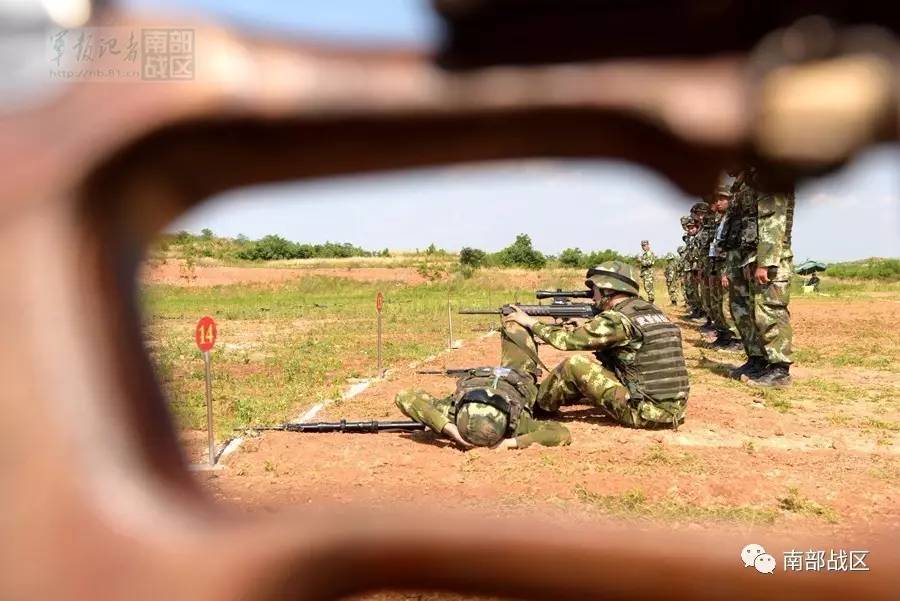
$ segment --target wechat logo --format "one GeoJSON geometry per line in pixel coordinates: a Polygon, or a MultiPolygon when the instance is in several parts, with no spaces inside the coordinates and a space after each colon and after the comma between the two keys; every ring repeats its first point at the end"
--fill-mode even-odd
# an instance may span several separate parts
{"type": "Polygon", "coordinates": [[[742,549],[740,555],[745,568],[749,567],[753,567],[759,572],[765,574],[770,574],[774,572],[776,565],[776,561],[774,557],[766,552],[762,546],[757,544],[749,544],[742,549]]]}

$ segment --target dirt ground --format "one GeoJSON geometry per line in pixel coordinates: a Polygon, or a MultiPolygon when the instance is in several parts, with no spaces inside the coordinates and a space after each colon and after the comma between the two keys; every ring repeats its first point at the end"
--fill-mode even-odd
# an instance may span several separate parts
{"type": "Polygon", "coordinates": [[[209,287],[225,285],[259,283],[278,283],[313,276],[323,276],[343,278],[366,282],[377,281],[390,281],[416,285],[426,281],[415,269],[399,267],[349,267],[343,268],[305,267],[301,268],[285,267],[250,267],[197,264],[190,270],[182,260],[170,259],[162,263],[146,264],[140,278],[141,282],[179,286],[209,287]]]}
{"type": "MultiPolygon", "coordinates": [[[[795,386],[787,393],[763,393],[722,376],[724,365],[741,363],[744,356],[708,350],[695,325],[682,320],[680,308],[670,312],[682,327],[692,384],[687,420],[679,430],[646,431],[621,428],[587,406],[565,407],[560,418],[572,432],[573,445],[559,448],[534,447],[521,451],[457,450],[430,433],[360,435],[270,433],[246,440],[221,472],[197,474],[216,498],[254,512],[289,505],[353,504],[374,507],[421,504],[572,521],[628,520],[638,525],[661,522],[678,528],[760,530],[776,533],[804,532],[861,536],[866,540],[894,536],[900,525],[900,450],[896,431],[900,374],[891,367],[811,360],[794,367],[795,386]]],[[[354,398],[327,405],[314,420],[402,418],[392,401],[398,390],[418,386],[436,394],[452,391],[452,378],[416,374],[414,370],[497,364],[499,353],[498,336],[471,333],[463,346],[419,365],[398,368],[354,398]]],[[[848,332],[877,328],[890,362],[900,335],[900,303],[893,300],[858,299],[847,304],[797,298],[792,304],[797,349],[845,350],[848,332]]],[[[206,439],[199,433],[185,433],[190,454],[200,456],[206,439]]],[[[543,345],[541,355],[550,366],[566,355],[543,345]]]]}

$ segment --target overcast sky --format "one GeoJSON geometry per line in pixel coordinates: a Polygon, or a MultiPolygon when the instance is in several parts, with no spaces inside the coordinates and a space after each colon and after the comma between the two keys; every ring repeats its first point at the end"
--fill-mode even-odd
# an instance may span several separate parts
{"type": "MultiPolygon", "coordinates": [[[[644,168],[615,162],[530,161],[436,169],[280,185],[234,192],[211,200],[169,228],[198,231],[206,226],[221,235],[243,234],[253,238],[273,233],[301,242],[346,241],[369,248],[414,249],[433,243],[454,251],[466,245],[495,251],[509,243],[520,231],[530,234],[539,249],[552,253],[574,245],[586,250],[610,248],[629,253],[637,252],[641,238],[649,238],[658,252],[674,249],[680,242],[679,218],[694,199],[684,197],[672,184],[644,168]]],[[[797,259],[841,260],[874,256],[900,256],[900,149],[896,146],[869,152],[840,173],[804,184],[798,191],[798,206],[794,232],[794,248],[797,259]]],[[[426,3],[418,0],[333,0],[325,1],[267,0],[125,0],[131,5],[211,13],[242,26],[359,43],[383,42],[424,45],[434,44],[441,32],[426,3]]]]}

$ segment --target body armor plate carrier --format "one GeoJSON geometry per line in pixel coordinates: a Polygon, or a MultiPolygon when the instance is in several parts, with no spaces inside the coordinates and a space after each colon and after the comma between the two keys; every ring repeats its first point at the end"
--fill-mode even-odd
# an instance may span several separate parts
{"type": "MultiPolygon", "coordinates": [[[[522,412],[530,413],[534,398],[534,381],[532,377],[510,368],[500,368],[485,367],[472,370],[458,380],[451,413],[451,420],[455,420],[456,411],[465,401],[466,392],[475,389],[484,389],[491,393],[489,404],[508,415],[508,421],[506,437],[513,435],[517,428],[522,412]]],[[[486,402],[481,399],[477,402],[486,402]]]]}
{"type": "Polygon", "coordinates": [[[643,342],[631,361],[626,363],[620,356],[621,349],[611,349],[597,354],[604,365],[612,368],[629,391],[632,402],[645,400],[660,404],[667,404],[674,401],[686,401],[689,390],[688,374],[685,366],[680,329],[653,305],[639,298],[634,298],[619,305],[615,309],[627,317],[641,337],[643,342]]]}

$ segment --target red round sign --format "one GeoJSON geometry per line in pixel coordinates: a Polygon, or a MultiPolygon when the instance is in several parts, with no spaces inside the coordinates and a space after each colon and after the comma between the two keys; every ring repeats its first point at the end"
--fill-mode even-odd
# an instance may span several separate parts
{"type": "Polygon", "coordinates": [[[197,323],[195,331],[195,340],[196,344],[201,351],[206,352],[210,350],[215,344],[217,333],[216,325],[213,319],[208,316],[204,316],[197,323]]]}
{"type": "Polygon", "coordinates": [[[384,298],[382,293],[378,292],[376,296],[376,309],[379,314],[382,310],[384,302],[384,298]]]}

